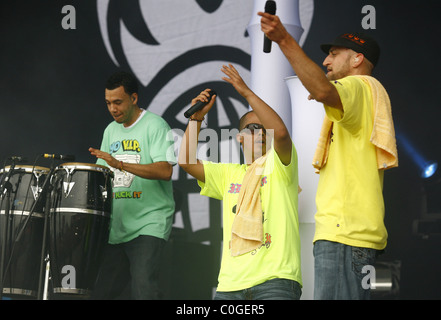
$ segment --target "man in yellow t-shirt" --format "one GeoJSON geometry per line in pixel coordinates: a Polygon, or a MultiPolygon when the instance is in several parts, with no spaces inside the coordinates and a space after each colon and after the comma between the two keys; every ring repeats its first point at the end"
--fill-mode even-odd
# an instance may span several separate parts
{"type": "Polygon", "coordinates": [[[248,102],[253,110],[242,116],[237,137],[242,146],[246,164],[215,163],[196,159],[197,142],[202,120],[214,104],[215,95],[209,100],[209,89],[203,91],[197,98],[193,99],[192,105],[199,101],[209,102],[206,106],[192,115],[182,141],[178,161],[179,165],[188,173],[195,177],[201,187],[201,194],[223,201],[223,246],[221,267],[218,278],[219,282],[215,296],[216,300],[300,299],[302,282],[301,276],[300,245],[298,218],[298,188],[297,155],[287,128],[277,113],[248,88],[235,68],[230,65],[222,68],[226,76],[222,78],[231,84],[248,102]],[[256,223],[256,228],[248,228],[248,223],[243,224],[238,229],[242,217],[248,222],[256,223]],[[273,142],[270,148],[269,134],[269,130],[273,132],[273,142]],[[244,251],[240,244],[246,243],[244,251]],[[246,229],[252,233],[241,232],[246,229]],[[255,236],[257,240],[249,241],[255,236]],[[255,181],[254,186],[249,183],[255,181]],[[254,195],[249,197],[243,194],[254,195]]]}
{"type": "Polygon", "coordinates": [[[374,120],[374,104],[370,82],[366,83],[361,79],[369,78],[379,58],[380,49],[376,41],[365,34],[345,33],[336,38],[333,43],[320,46],[327,55],[323,63],[327,70],[326,76],[318,65],[307,56],[297,42],[286,30],[278,17],[267,13],[259,12],[261,19],[261,28],[268,38],[277,43],[303,84],[310,94],[310,98],[323,103],[327,117],[331,120],[330,143],[325,145],[324,164],[319,165],[320,175],[316,198],[317,207],[316,220],[316,231],[314,239],[315,276],[314,281],[314,299],[368,299],[370,295],[370,283],[365,278],[368,274],[367,270],[372,270],[378,252],[386,247],[387,233],[384,223],[383,178],[384,170],[378,169],[376,148],[370,141],[374,120]]]}
{"type": "Polygon", "coordinates": [[[357,77],[349,76],[332,82],[339,93],[344,109],[343,113],[325,105],[326,115],[333,122],[332,133],[327,163],[320,171],[320,178],[316,196],[317,212],[315,216],[316,226],[314,241],[325,240],[342,243],[351,246],[382,250],[386,247],[387,232],[383,222],[384,216],[384,204],[382,192],[384,171],[377,168],[376,149],[370,140],[373,125],[372,98],[370,88],[364,81],[357,77]]]}

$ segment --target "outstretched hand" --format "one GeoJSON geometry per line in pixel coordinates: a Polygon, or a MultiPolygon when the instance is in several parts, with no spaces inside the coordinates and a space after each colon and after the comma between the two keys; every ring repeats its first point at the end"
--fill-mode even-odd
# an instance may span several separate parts
{"type": "Polygon", "coordinates": [[[231,84],[236,90],[239,94],[246,98],[247,94],[249,94],[251,91],[242,78],[239,73],[234,67],[233,65],[229,64],[229,66],[223,65],[221,71],[228,77],[222,77],[223,80],[231,84]]]}
{"type": "Polygon", "coordinates": [[[108,153],[100,150],[98,149],[90,148],[88,149],[91,154],[91,155],[95,156],[99,159],[103,159],[110,167],[116,168],[119,166],[120,162],[115,158],[108,153]]]}

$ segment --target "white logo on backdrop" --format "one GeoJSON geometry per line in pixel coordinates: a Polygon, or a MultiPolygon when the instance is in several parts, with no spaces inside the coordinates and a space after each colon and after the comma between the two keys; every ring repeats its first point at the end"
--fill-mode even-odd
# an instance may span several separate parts
{"type": "MultiPolygon", "coordinates": [[[[214,129],[227,128],[237,125],[239,117],[248,110],[248,105],[230,86],[221,80],[222,74],[220,70],[222,64],[233,63],[248,84],[250,77],[250,42],[246,29],[251,18],[254,2],[249,0],[238,1],[234,0],[156,0],[152,1],[132,0],[97,0],[98,19],[103,41],[109,55],[116,67],[133,72],[143,86],[140,90],[140,97],[150,111],[163,116],[172,128],[184,130],[186,123],[183,113],[188,109],[191,99],[204,88],[214,88],[219,94],[214,113],[210,112],[208,121],[209,127],[214,129]]],[[[199,188],[193,179],[188,180],[187,175],[179,171],[176,165],[173,177],[176,194],[177,210],[174,227],[188,229],[191,233],[212,227],[220,228],[220,212],[214,212],[217,222],[213,222],[213,214],[209,199],[199,195],[199,188]]],[[[306,39],[312,20],[314,4],[312,0],[299,1],[300,19],[304,30],[300,42],[301,46],[306,39]]],[[[211,240],[204,235],[194,237],[197,242],[211,240]]],[[[174,143],[179,146],[180,138],[174,143]]],[[[220,210],[219,204],[216,208],[220,210]]]]}

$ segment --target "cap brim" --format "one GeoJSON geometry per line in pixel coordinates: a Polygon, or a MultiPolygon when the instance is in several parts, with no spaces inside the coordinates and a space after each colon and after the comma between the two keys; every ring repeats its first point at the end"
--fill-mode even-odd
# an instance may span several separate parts
{"type": "Polygon", "coordinates": [[[320,47],[321,49],[324,53],[329,54],[329,50],[330,50],[332,46],[335,46],[332,44],[324,44],[320,45],[320,47]]]}

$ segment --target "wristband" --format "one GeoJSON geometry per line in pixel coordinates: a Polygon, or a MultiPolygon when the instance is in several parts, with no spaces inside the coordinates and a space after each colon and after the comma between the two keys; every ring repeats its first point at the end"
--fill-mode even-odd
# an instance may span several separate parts
{"type": "Polygon", "coordinates": [[[189,118],[189,121],[194,121],[201,122],[206,118],[204,118],[200,120],[199,119],[189,118]]]}

